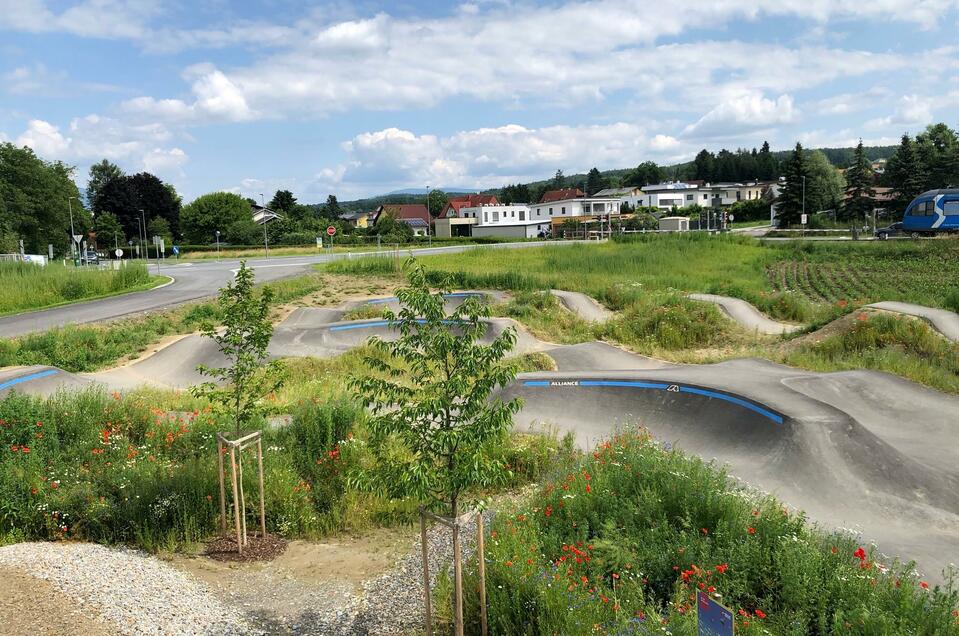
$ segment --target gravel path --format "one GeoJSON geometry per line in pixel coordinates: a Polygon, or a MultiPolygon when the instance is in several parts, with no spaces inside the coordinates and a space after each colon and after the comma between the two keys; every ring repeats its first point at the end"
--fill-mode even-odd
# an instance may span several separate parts
{"type": "Polygon", "coordinates": [[[110,548],[90,543],[21,543],[0,547],[0,566],[10,567],[46,581],[75,602],[111,625],[110,632],[131,636],[156,635],[170,636],[243,634],[248,632],[247,624],[238,612],[223,605],[207,589],[192,578],[139,551],[120,548],[110,548]]]}

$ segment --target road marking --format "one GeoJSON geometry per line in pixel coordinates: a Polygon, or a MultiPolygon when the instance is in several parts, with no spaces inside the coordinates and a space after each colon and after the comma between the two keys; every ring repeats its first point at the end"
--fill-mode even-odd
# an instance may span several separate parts
{"type": "Polygon", "coordinates": [[[753,411],[771,420],[781,426],[784,422],[784,418],[780,415],[748,400],[717,391],[673,384],[642,381],[610,380],[526,380],[523,384],[528,387],[576,386],[581,387],[622,387],[659,390],[692,394],[723,400],[743,407],[753,411]]]}
{"type": "Polygon", "coordinates": [[[49,369],[47,370],[27,375],[16,378],[0,383],[0,390],[3,390],[19,384],[57,374],[59,371],[55,369],[49,369]]]}

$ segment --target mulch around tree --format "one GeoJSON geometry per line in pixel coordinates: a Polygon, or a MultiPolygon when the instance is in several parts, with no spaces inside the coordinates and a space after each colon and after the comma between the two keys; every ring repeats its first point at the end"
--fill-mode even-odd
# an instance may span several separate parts
{"type": "Polygon", "coordinates": [[[225,562],[244,562],[271,561],[286,551],[287,541],[280,537],[268,534],[264,537],[256,533],[250,533],[246,544],[241,555],[238,550],[236,538],[232,536],[217,538],[207,543],[204,555],[212,559],[225,562]]]}

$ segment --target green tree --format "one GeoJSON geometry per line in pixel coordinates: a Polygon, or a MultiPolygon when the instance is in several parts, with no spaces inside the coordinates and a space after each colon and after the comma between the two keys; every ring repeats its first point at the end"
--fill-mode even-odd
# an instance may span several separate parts
{"type": "Polygon", "coordinates": [[[709,182],[714,180],[715,176],[715,158],[713,154],[704,148],[696,156],[693,161],[694,173],[693,179],[700,180],[709,182]]]}
{"type": "Polygon", "coordinates": [[[148,242],[152,243],[154,237],[158,237],[163,238],[167,246],[173,245],[173,236],[168,222],[163,217],[157,217],[148,222],[148,242]]]}
{"type": "Polygon", "coordinates": [[[157,177],[149,173],[144,172],[129,176],[121,176],[113,178],[100,185],[97,195],[93,202],[93,211],[98,215],[107,212],[114,214],[128,236],[134,236],[139,234],[141,226],[138,222],[144,220],[147,225],[155,218],[162,218],[166,220],[174,237],[180,234],[180,207],[179,196],[157,177]]]}
{"type": "Polygon", "coordinates": [[[285,216],[289,215],[293,210],[297,202],[292,192],[288,190],[277,190],[273,197],[268,204],[267,207],[273,211],[285,216]]]}
{"type": "Polygon", "coordinates": [[[588,196],[592,196],[596,193],[604,189],[609,187],[608,179],[601,174],[598,168],[594,167],[588,172],[584,189],[588,196]]]}
{"type": "Polygon", "coordinates": [[[197,369],[203,375],[214,379],[191,388],[191,392],[195,397],[209,399],[217,412],[228,414],[235,422],[235,432],[238,437],[262,416],[265,398],[282,385],[279,362],[274,360],[264,365],[269,356],[268,349],[273,332],[273,326],[268,314],[273,292],[267,286],[257,295],[254,285],[254,273],[243,260],[234,280],[220,290],[218,301],[223,318],[223,326],[205,325],[203,335],[215,341],[220,351],[231,364],[227,368],[212,368],[201,365],[197,369]]]}
{"type": "Polygon", "coordinates": [[[830,162],[826,155],[817,149],[806,153],[808,176],[806,186],[806,209],[810,214],[825,210],[837,210],[843,205],[843,197],[846,185],[844,177],[830,162]]]}
{"type": "Polygon", "coordinates": [[[641,163],[634,169],[627,173],[623,180],[623,186],[643,187],[648,185],[662,183],[665,177],[664,171],[655,162],[649,161],[641,163]]]}
{"type": "Polygon", "coordinates": [[[331,194],[328,197],[325,205],[321,211],[321,215],[325,218],[330,219],[335,219],[339,217],[342,211],[340,207],[336,196],[331,194]]]}
{"type": "Polygon", "coordinates": [[[123,172],[117,165],[103,158],[99,163],[93,164],[90,168],[86,191],[86,199],[92,208],[98,194],[104,185],[114,179],[125,176],[123,172]]]}
{"type": "Polygon", "coordinates": [[[925,131],[916,137],[916,145],[926,173],[926,182],[922,190],[944,188],[950,186],[959,186],[959,139],[956,132],[943,123],[928,126],[925,131]]]}
{"type": "Polygon", "coordinates": [[[846,171],[847,186],[846,191],[846,200],[842,210],[844,219],[855,222],[865,220],[875,205],[875,192],[873,188],[874,176],[871,164],[865,155],[861,138],[855,150],[853,163],[846,171]]]}
{"type": "Polygon", "coordinates": [[[779,197],[777,204],[777,218],[781,227],[789,227],[800,223],[804,207],[803,192],[803,183],[809,176],[805,153],[801,145],[798,141],[793,152],[783,166],[786,180],[779,197]]]}
{"type": "Polygon", "coordinates": [[[122,247],[125,248],[127,239],[122,227],[114,215],[108,212],[105,212],[96,216],[94,223],[94,229],[97,235],[97,243],[102,248],[122,247]]]}
{"type": "Polygon", "coordinates": [[[464,493],[474,487],[492,485],[508,475],[502,463],[495,460],[496,450],[512,426],[512,419],[521,404],[516,399],[506,402],[489,398],[493,390],[514,380],[515,372],[503,360],[515,343],[515,332],[511,327],[487,345],[479,344],[487,329],[488,307],[471,297],[449,315],[445,313],[443,293],[450,289],[449,280],[436,292],[431,291],[424,268],[412,259],[407,262],[409,285],[396,293],[403,307],[397,315],[388,311],[387,318],[401,336],[393,343],[373,338],[365,360],[374,373],[351,378],[350,385],[373,411],[368,423],[374,468],[353,477],[354,483],[397,497],[411,496],[432,501],[453,517],[459,516],[464,493]]]}
{"type": "Polygon", "coordinates": [[[430,191],[426,201],[427,206],[431,216],[434,218],[438,217],[446,206],[449,199],[448,195],[443,190],[435,189],[430,191]]]}
{"type": "Polygon", "coordinates": [[[780,176],[779,161],[772,155],[768,141],[764,141],[762,146],[757,154],[757,172],[756,177],[762,180],[775,180],[780,176]]]}
{"type": "Polygon", "coordinates": [[[215,234],[218,229],[221,234],[220,240],[238,244],[255,244],[257,232],[263,233],[253,221],[250,206],[244,198],[236,194],[223,192],[216,192],[202,195],[183,208],[181,215],[183,235],[186,241],[191,244],[208,244],[215,241],[215,234]]]}
{"type": "Polygon", "coordinates": [[[555,190],[563,189],[566,187],[567,181],[562,170],[558,168],[550,184],[550,187],[555,190]]]}
{"type": "Polygon", "coordinates": [[[896,198],[896,206],[903,209],[917,196],[922,192],[927,181],[927,175],[916,145],[908,134],[903,134],[900,145],[888,161],[885,174],[886,179],[896,198]]]}

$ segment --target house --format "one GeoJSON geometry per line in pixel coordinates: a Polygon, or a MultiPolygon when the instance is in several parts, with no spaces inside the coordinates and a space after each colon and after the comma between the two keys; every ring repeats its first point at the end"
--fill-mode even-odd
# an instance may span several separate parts
{"type": "Polygon", "coordinates": [[[488,236],[522,238],[533,238],[547,236],[550,231],[550,221],[546,219],[537,219],[532,217],[529,206],[525,204],[515,204],[507,205],[495,203],[477,206],[460,208],[458,216],[437,219],[435,223],[437,237],[466,236],[488,236]]]}
{"type": "Polygon", "coordinates": [[[708,192],[700,192],[700,185],[687,182],[666,182],[666,183],[647,185],[642,188],[643,195],[639,200],[639,206],[657,208],[661,210],[666,210],[694,205],[708,207],[710,196],[708,192]]]}
{"type": "Polygon", "coordinates": [[[252,203],[251,205],[252,219],[256,224],[261,225],[282,217],[278,214],[268,208],[252,203]]]}
{"type": "Polygon", "coordinates": [[[672,232],[684,232],[689,231],[689,218],[680,216],[668,216],[659,219],[659,228],[661,231],[672,232]]]}
{"type": "Polygon", "coordinates": [[[428,234],[432,219],[425,204],[388,204],[377,207],[373,214],[373,225],[377,224],[384,215],[406,223],[412,227],[415,235],[419,236],[428,234]]]}
{"type": "Polygon", "coordinates": [[[629,186],[627,187],[603,189],[595,193],[595,197],[608,197],[620,199],[621,205],[626,203],[634,208],[642,204],[643,191],[641,187],[629,186]]]}
{"type": "Polygon", "coordinates": [[[468,195],[457,195],[449,198],[448,202],[441,212],[439,218],[459,217],[461,208],[473,208],[485,205],[495,205],[500,203],[495,195],[470,194],[468,195]]]}
{"type": "Polygon", "coordinates": [[[344,212],[337,217],[354,228],[367,228],[369,225],[369,218],[372,213],[368,212],[344,212]]]}
{"type": "Polygon", "coordinates": [[[575,188],[549,191],[544,194],[540,202],[530,206],[530,218],[547,220],[552,223],[556,221],[560,222],[565,218],[584,216],[603,216],[620,213],[621,202],[618,198],[597,196],[589,197],[581,190],[575,188]]]}

